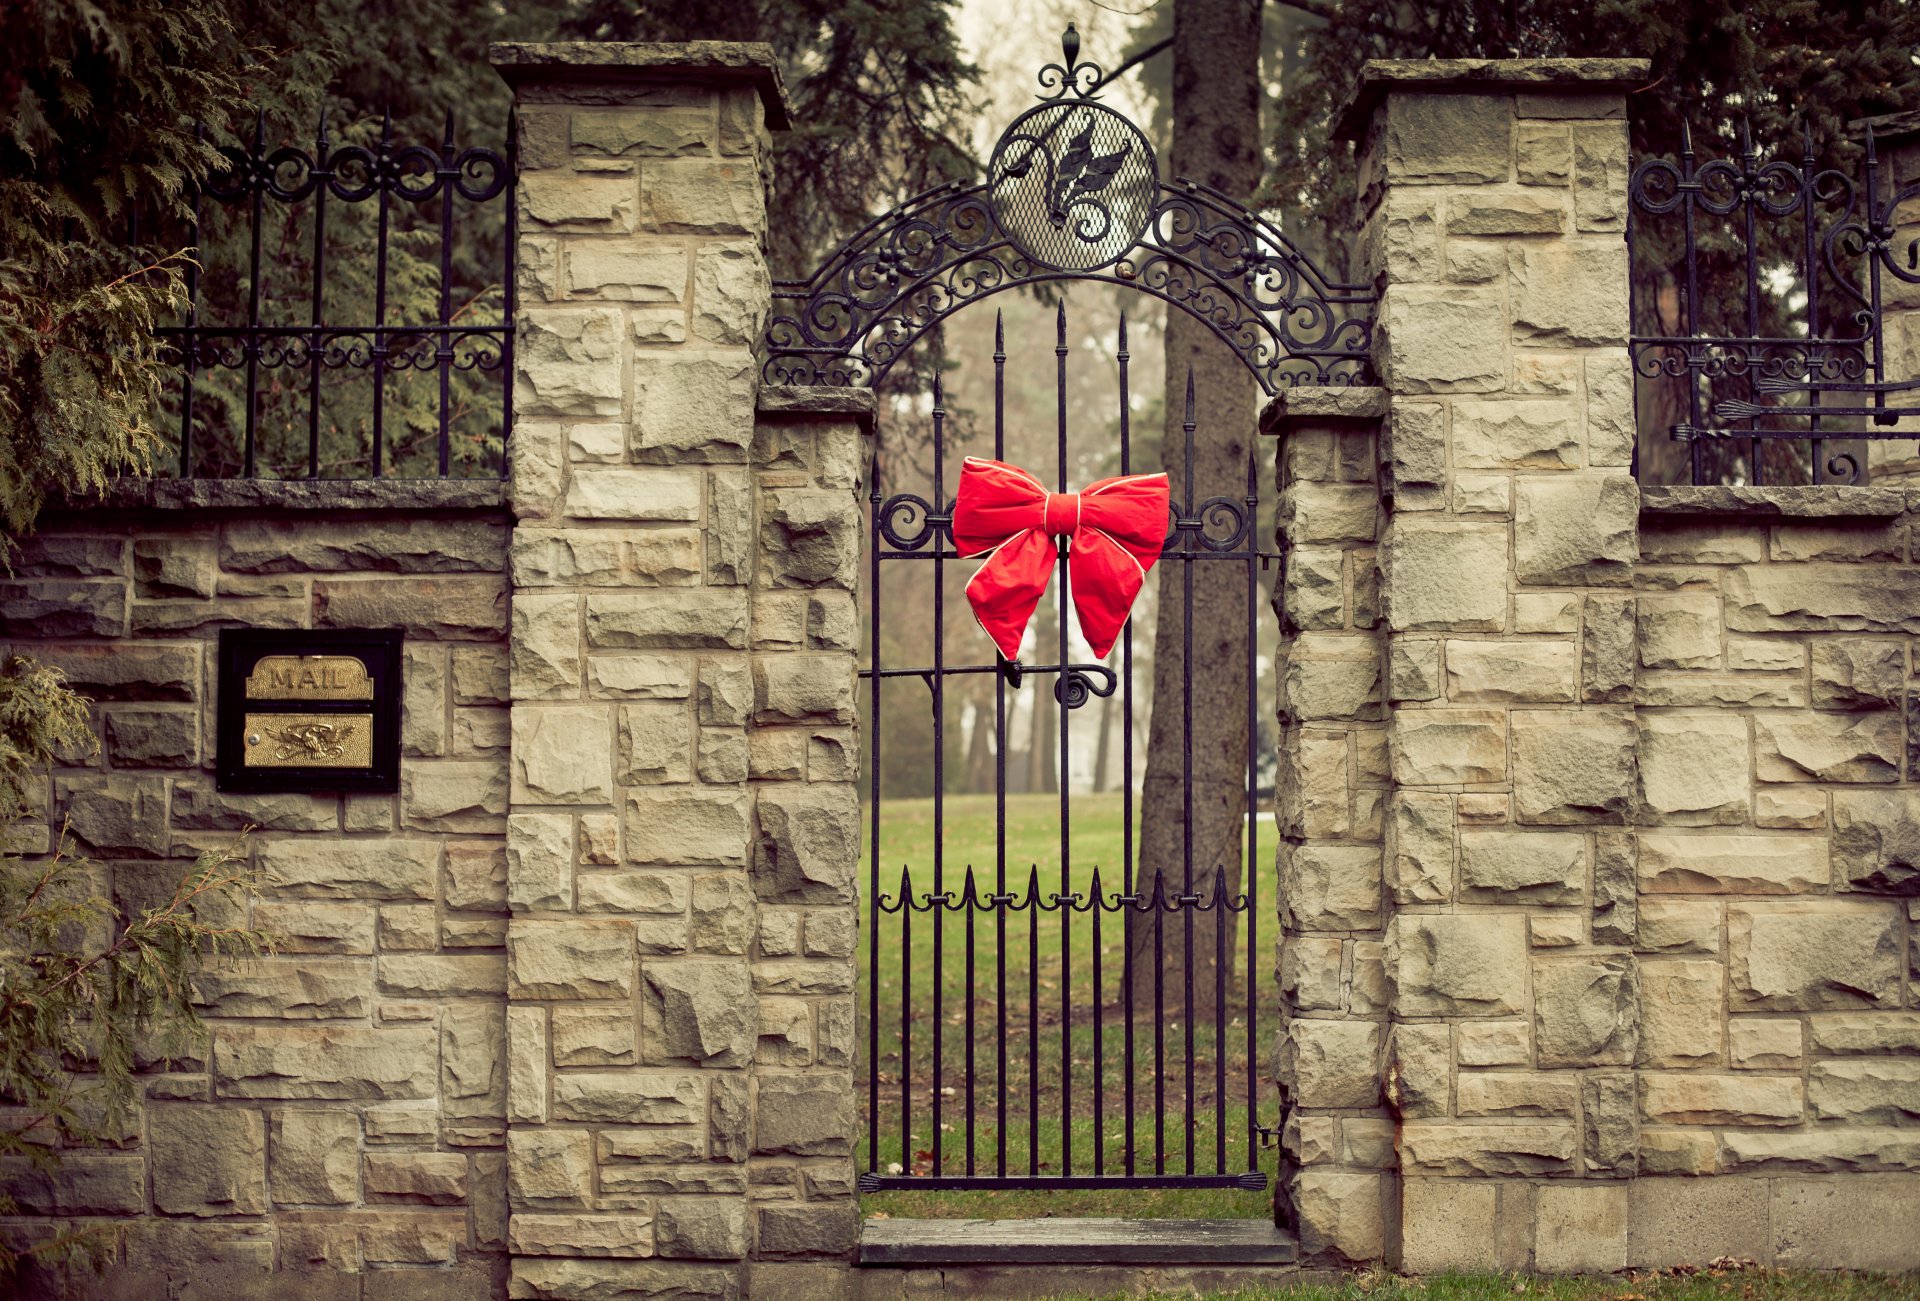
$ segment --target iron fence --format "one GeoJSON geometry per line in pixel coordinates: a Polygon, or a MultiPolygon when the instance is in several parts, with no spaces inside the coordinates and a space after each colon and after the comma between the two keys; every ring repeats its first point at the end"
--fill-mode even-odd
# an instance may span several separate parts
{"type": "Polygon", "coordinates": [[[1645,159],[1631,171],[1627,235],[1632,261],[1632,351],[1643,427],[1665,428],[1684,449],[1683,465],[1657,466],[1658,448],[1636,448],[1635,471],[1647,482],[1675,474],[1689,483],[1864,482],[1860,441],[1916,436],[1895,426],[1920,412],[1902,406],[1902,396],[1920,391],[1920,377],[1889,374],[1884,325],[1889,283],[1920,284],[1911,229],[1903,249],[1901,206],[1920,196],[1920,185],[1890,186],[1869,130],[1857,177],[1819,160],[1809,131],[1794,151],[1763,149],[1745,125],[1715,135],[1728,143],[1725,156],[1702,159],[1685,125],[1678,157],[1645,159]]]}
{"type": "MultiPolygon", "coordinates": [[[[1249,819],[1243,888],[1230,889],[1225,864],[1196,863],[1193,836],[1182,835],[1182,860],[1146,867],[1135,848],[1135,750],[1131,726],[1122,726],[1120,859],[1076,878],[1069,776],[1075,711],[1119,691],[1125,720],[1134,717],[1135,654],[1131,624],[1116,648],[1120,668],[1075,661],[1069,633],[1069,539],[1061,538],[1052,589],[1058,639],[1036,638],[1036,659],[949,660],[944,568],[959,559],[944,443],[945,401],[937,382],[933,393],[930,483],[902,488],[876,449],[869,470],[867,726],[868,854],[867,1159],[861,1189],[1263,1188],[1261,1106],[1258,1028],[1258,817],[1249,819]],[[968,860],[956,891],[945,845],[947,684],[963,675],[993,675],[994,809],[991,864],[968,860]],[[1058,889],[1043,881],[1041,864],[1020,861],[1008,845],[1009,692],[1050,690],[1057,704],[1058,842],[1058,889]],[[885,683],[924,683],[933,732],[932,847],[920,865],[891,870],[894,841],[883,818],[887,756],[881,750],[885,683]],[[883,570],[904,561],[928,566],[932,615],[931,663],[883,663],[883,570]],[[1140,1002],[1132,943],[1116,965],[1105,959],[1103,941],[1139,926],[1152,933],[1152,1000],[1140,1002]],[[916,916],[931,930],[931,989],[915,990],[916,916]],[[1244,918],[1244,981],[1230,969],[1226,936],[1244,918]],[[1195,971],[1195,948],[1212,950],[1210,997],[1195,971]],[[1076,952],[1090,955],[1086,986],[1075,985],[1076,952]],[[882,999],[882,984],[898,976],[899,998],[882,999]],[[900,1161],[881,1160],[897,1142],[900,1161]]],[[[1241,566],[1249,631],[1263,612],[1258,570],[1270,558],[1256,543],[1262,440],[1249,440],[1244,484],[1215,484],[1204,498],[1194,480],[1194,390],[1189,373],[1184,421],[1186,460],[1158,563],[1176,566],[1182,604],[1183,694],[1163,706],[1181,711],[1183,827],[1193,827],[1196,717],[1193,701],[1194,565],[1241,566]]],[[[1061,493],[1069,477],[1067,312],[1057,306],[1055,476],[1061,493]]],[[[1247,808],[1258,809],[1258,648],[1249,634],[1245,666],[1247,808]]],[[[1134,470],[1125,317],[1117,353],[1118,473],[1134,470]]],[[[993,458],[1006,456],[1006,346],[995,320],[993,458]]]]}
{"type": "Polygon", "coordinates": [[[390,117],[345,142],[332,140],[323,114],[311,150],[286,144],[269,149],[262,116],[247,147],[221,149],[229,165],[197,193],[187,230],[145,232],[149,238],[175,239],[191,249],[184,320],[159,330],[178,375],[165,392],[162,417],[177,433],[177,473],[182,477],[481,477],[502,475],[511,420],[515,231],[513,126],[504,150],[457,144],[451,112],[438,145],[399,143],[390,117]]]}

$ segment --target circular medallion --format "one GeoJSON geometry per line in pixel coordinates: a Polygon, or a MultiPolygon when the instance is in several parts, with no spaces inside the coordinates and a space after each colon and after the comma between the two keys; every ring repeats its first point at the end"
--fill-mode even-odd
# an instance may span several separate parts
{"type": "Polygon", "coordinates": [[[1035,262],[1053,269],[1083,271],[1104,267],[1122,256],[1137,243],[1150,222],[1159,185],[1153,150],[1143,133],[1120,114],[1097,103],[1068,101],[1045,104],[1017,118],[997,142],[989,167],[990,201],[996,219],[1016,247],[1035,262]]]}

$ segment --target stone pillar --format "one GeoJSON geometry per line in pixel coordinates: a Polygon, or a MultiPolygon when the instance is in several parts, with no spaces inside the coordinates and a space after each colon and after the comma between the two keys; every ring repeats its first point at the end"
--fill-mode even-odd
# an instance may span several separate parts
{"type": "Polygon", "coordinates": [[[1281,1014],[1279,1077],[1286,1111],[1278,1208],[1308,1257],[1370,1261],[1386,1256],[1394,1160],[1393,1121],[1384,1108],[1381,1070],[1388,1006],[1383,963],[1382,835],[1387,765],[1383,648],[1379,640],[1378,577],[1375,547],[1379,513],[1376,436],[1387,398],[1383,390],[1302,388],[1282,393],[1265,412],[1263,430],[1280,436],[1278,538],[1284,558],[1278,605],[1282,618],[1277,795],[1281,1014]]]}
{"type": "MultiPolygon", "coordinates": [[[[1897,381],[1920,379],[1920,285],[1910,284],[1882,269],[1882,315],[1885,379],[1897,381]]],[[[1873,131],[1883,200],[1904,186],[1920,181],[1920,110],[1861,120],[1851,124],[1860,135],[1873,131]]],[[[1920,485],[1920,439],[1875,439],[1865,443],[1868,482],[1875,484],[1920,485]]],[[[1908,202],[1894,212],[1895,228],[1892,242],[1898,259],[1912,242],[1920,239],[1920,202],[1908,202]]],[[[1907,394],[1889,399],[1890,406],[1920,407],[1920,395],[1907,394]]],[[[1900,426],[1903,430],[1920,427],[1920,419],[1900,426]]]]}
{"type": "Polygon", "coordinates": [[[508,881],[510,1295],[738,1296],[752,1260],[849,1253],[856,1225],[851,1168],[854,799],[852,582],[857,559],[856,428],[844,414],[817,428],[800,418],[759,429],[754,349],[770,304],[765,256],[769,131],[787,125],[777,65],[765,44],[494,46],[493,59],[519,99],[518,303],[512,458],[511,772],[508,881]]]}
{"type": "Polygon", "coordinates": [[[1628,160],[1624,91],[1645,76],[1643,61],[1371,62],[1340,128],[1358,143],[1363,255],[1382,292],[1374,361],[1391,400],[1381,461],[1386,514],[1380,549],[1389,702],[1385,976],[1391,992],[1385,1092],[1399,1120],[1400,1259],[1408,1269],[1617,1269],[1625,1263],[1626,1187],[1636,1161],[1637,967],[1630,946],[1635,883],[1625,825],[1638,802],[1668,796],[1635,780],[1636,764],[1674,774],[1725,759],[1714,717],[1665,716],[1637,732],[1631,702],[1638,493],[1629,472],[1634,435],[1625,242],[1628,160]],[[1556,1176],[1537,1191],[1525,1177],[1556,1176]]]}

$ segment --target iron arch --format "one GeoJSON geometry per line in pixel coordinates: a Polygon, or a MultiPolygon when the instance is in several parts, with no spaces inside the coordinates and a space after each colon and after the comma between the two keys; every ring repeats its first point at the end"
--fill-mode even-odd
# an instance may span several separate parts
{"type": "Polygon", "coordinates": [[[1097,281],[1134,288],[1191,314],[1233,350],[1269,396],[1289,387],[1367,383],[1375,298],[1369,286],[1333,281],[1273,224],[1221,192],[1184,179],[1162,180],[1150,141],[1134,123],[1093,96],[1102,79],[1097,65],[1078,59],[1078,37],[1070,25],[1063,47],[1066,60],[1040,69],[1041,103],[1013,120],[996,143],[985,180],[954,182],[925,191],[853,234],[805,281],[775,282],[773,315],[764,337],[762,378],[776,384],[859,386],[873,384],[925,333],[962,307],[1007,290],[1050,281],[1097,281]]]}

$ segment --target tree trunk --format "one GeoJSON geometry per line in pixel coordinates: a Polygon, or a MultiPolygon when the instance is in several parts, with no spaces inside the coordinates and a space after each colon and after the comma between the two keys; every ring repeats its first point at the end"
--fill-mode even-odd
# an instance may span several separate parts
{"type": "Polygon", "coordinates": [[[1092,782],[1092,789],[1096,792],[1106,792],[1109,782],[1109,755],[1112,739],[1112,722],[1116,709],[1117,692],[1104,698],[1101,703],[1092,782]]]}
{"type": "MultiPolygon", "coordinates": [[[[1235,561],[1161,561],[1153,663],[1153,700],[1142,802],[1138,889],[1151,895],[1157,876],[1164,899],[1191,894],[1210,902],[1222,874],[1228,896],[1240,889],[1246,808],[1247,646],[1251,631],[1244,569],[1235,561]],[[1191,751],[1186,750],[1186,701],[1191,690],[1191,751]],[[1191,637],[1185,612],[1191,582],[1191,637]],[[1191,826],[1187,821],[1188,781],[1191,785],[1191,826]]],[[[1172,159],[1161,172],[1203,182],[1236,199],[1250,200],[1261,176],[1258,132],[1260,0],[1178,0],[1174,10],[1172,159]]],[[[1244,498],[1249,444],[1256,435],[1257,385],[1243,363],[1198,320],[1170,306],[1165,337],[1166,426],[1163,455],[1176,509],[1216,495],[1244,498]],[[1190,372],[1195,404],[1192,491],[1188,490],[1183,420],[1190,372]]],[[[1169,1020],[1184,1019],[1187,925],[1191,922],[1194,1015],[1199,1022],[1212,1019],[1216,952],[1226,961],[1225,981],[1232,983],[1235,914],[1221,911],[1129,913],[1136,1006],[1151,1016],[1155,1003],[1155,926],[1160,926],[1159,994],[1169,1020]]]]}

